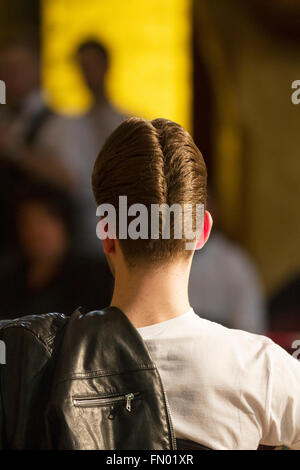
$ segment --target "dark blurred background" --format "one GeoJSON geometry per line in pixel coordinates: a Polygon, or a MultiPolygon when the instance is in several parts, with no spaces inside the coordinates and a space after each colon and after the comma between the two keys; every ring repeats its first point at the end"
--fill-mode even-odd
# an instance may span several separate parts
{"type": "Polygon", "coordinates": [[[95,231],[95,208],[89,184],[92,165],[105,138],[127,115],[136,114],[147,118],[164,117],[176,120],[189,129],[205,158],[209,172],[209,206],[215,219],[214,232],[207,246],[194,257],[190,286],[191,304],[199,315],[228,326],[271,335],[288,350],[300,331],[299,250],[300,154],[300,106],[292,103],[292,82],[300,79],[300,2],[296,0],[170,0],[159,2],[108,0],[79,2],[26,0],[0,1],[0,79],[6,82],[6,105],[0,105],[0,188],[2,224],[0,256],[1,318],[57,310],[69,313],[80,304],[88,308],[100,308],[110,302],[112,283],[95,231]]]}

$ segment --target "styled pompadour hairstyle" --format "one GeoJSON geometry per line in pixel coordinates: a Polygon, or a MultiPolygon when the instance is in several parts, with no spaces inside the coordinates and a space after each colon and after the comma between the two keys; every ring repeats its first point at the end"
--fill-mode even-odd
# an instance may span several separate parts
{"type": "MultiPolygon", "coordinates": [[[[92,187],[97,205],[106,204],[112,204],[115,208],[118,216],[119,196],[127,196],[128,207],[133,204],[144,204],[151,214],[151,204],[166,204],[170,206],[174,204],[189,204],[194,207],[198,204],[206,205],[207,189],[207,177],[206,166],[202,155],[188,132],[179,125],[169,120],[163,119],[157,119],[150,121],[136,117],[132,117],[123,122],[110,136],[105,143],[96,160],[92,175],[92,187]]],[[[159,239],[118,239],[125,258],[129,265],[153,264],[166,263],[180,256],[191,254],[185,249],[187,238],[176,239],[173,235],[168,239],[163,239],[160,232],[159,239]]]]}

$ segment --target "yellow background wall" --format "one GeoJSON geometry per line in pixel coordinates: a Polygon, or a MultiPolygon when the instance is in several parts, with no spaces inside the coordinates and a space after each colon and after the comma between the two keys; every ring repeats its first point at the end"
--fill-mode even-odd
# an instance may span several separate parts
{"type": "Polygon", "coordinates": [[[84,87],[74,59],[74,52],[79,43],[89,37],[97,37],[106,45],[111,53],[111,67],[107,83],[107,89],[110,97],[115,104],[124,111],[148,118],[165,117],[173,120],[190,129],[191,87],[191,72],[190,41],[191,35],[190,0],[85,0],[42,0],[43,76],[44,86],[48,93],[48,99],[55,109],[64,113],[79,113],[87,107],[90,99],[84,87]]]}

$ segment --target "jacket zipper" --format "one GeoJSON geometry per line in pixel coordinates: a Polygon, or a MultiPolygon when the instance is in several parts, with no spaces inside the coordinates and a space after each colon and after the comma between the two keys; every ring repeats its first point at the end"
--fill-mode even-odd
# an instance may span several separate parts
{"type": "MultiPolygon", "coordinates": [[[[133,399],[140,398],[141,392],[131,393],[133,392],[127,394],[118,396],[104,397],[95,397],[77,398],[73,398],[73,405],[77,407],[103,406],[115,405],[116,403],[125,402],[125,407],[128,412],[131,412],[132,408],[131,404],[132,404],[133,399]]],[[[170,430],[171,439],[173,450],[177,450],[176,439],[175,434],[172,422],[171,414],[166,393],[161,382],[164,399],[166,407],[169,424],[170,430]]]]}
{"type": "Polygon", "coordinates": [[[121,402],[125,402],[125,407],[128,412],[132,412],[132,401],[140,396],[140,392],[132,393],[132,392],[127,394],[113,397],[95,397],[77,398],[73,398],[73,405],[77,407],[103,406],[113,405],[113,404],[121,402]]]}

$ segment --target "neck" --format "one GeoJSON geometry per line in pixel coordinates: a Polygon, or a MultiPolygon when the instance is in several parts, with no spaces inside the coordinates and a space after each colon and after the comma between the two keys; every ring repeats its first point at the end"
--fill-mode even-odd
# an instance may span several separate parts
{"type": "Polygon", "coordinates": [[[190,265],[180,263],[179,264],[146,271],[140,270],[133,272],[129,271],[125,268],[115,273],[115,286],[111,305],[120,308],[126,315],[135,327],[139,328],[171,319],[187,312],[190,308],[188,296],[188,284],[190,265]]]}
{"type": "Polygon", "coordinates": [[[94,107],[102,106],[108,102],[107,97],[105,92],[104,89],[98,89],[94,94],[94,107]]]}

